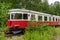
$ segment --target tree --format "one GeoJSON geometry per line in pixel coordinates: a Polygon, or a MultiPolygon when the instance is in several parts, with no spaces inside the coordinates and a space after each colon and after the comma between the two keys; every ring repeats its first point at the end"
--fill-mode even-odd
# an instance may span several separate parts
{"type": "Polygon", "coordinates": [[[8,3],[8,4],[4,2],[2,3],[0,3],[0,23],[1,25],[0,26],[4,26],[2,25],[6,24],[6,22],[8,15],[8,10],[11,6],[11,3],[8,3]]]}
{"type": "Polygon", "coordinates": [[[48,0],[43,0],[43,7],[42,5],[43,9],[42,7],[43,11],[43,12],[48,13],[49,11],[49,7],[48,0]]]}
{"type": "Polygon", "coordinates": [[[60,15],[60,5],[59,1],[56,1],[54,4],[54,8],[55,12],[54,10],[55,14],[56,15],[60,15]]]}

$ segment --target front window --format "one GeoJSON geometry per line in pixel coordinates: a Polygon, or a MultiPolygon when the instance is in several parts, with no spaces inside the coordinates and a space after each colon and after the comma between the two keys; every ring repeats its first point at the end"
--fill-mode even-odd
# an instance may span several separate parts
{"type": "Polygon", "coordinates": [[[28,19],[28,14],[16,13],[15,14],[11,14],[11,19],[28,19]]]}
{"type": "Polygon", "coordinates": [[[15,18],[13,19],[22,19],[22,14],[17,14],[19,13],[15,14],[15,18]]]}

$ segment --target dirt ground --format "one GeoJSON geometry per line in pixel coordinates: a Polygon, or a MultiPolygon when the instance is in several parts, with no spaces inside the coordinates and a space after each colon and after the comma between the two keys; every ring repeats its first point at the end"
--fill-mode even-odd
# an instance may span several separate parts
{"type": "MultiPolygon", "coordinates": [[[[23,35],[19,36],[18,36],[6,37],[6,40],[22,40],[23,39],[23,35]]],[[[53,40],[60,40],[60,35],[56,35],[56,37],[55,35],[53,40]]]]}
{"type": "Polygon", "coordinates": [[[6,40],[22,40],[23,39],[23,35],[19,36],[18,36],[6,37],[6,40]]]}
{"type": "Polygon", "coordinates": [[[60,35],[57,35],[55,36],[54,37],[55,40],[60,40],[60,35]]]}

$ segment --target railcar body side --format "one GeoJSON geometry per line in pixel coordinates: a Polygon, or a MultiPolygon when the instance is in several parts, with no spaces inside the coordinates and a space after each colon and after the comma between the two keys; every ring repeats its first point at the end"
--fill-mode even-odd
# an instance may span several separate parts
{"type": "MultiPolygon", "coordinates": [[[[8,20],[7,24],[8,28],[16,28],[23,29],[28,27],[30,23],[28,23],[32,21],[25,20],[21,21],[23,20],[14,20],[16,21],[12,20],[8,20]]],[[[46,22],[48,21],[44,22],[39,21],[36,23],[30,24],[32,25],[36,25],[36,24],[40,25],[47,24],[51,26],[55,26],[60,25],[60,22],[46,22]]]]}
{"type": "MultiPolygon", "coordinates": [[[[60,17],[59,16],[51,15],[50,14],[40,13],[40,12],[30,11],[30,10],[20,10],[20,9],[14,9],[14,10],[10,10],[9,14],[10,13],[10,19],[7,21],[7,26],[8,26],[8,28],[19,28],[19,29],[24,29],[24,28],[27,28],[29,24],[29,22],[31,22],[31,21],[36,21],[38,25],[41,25],[41,24],[47,24],[52,26],[60,25],[60,17]],[[22,14],[24,13],[24,15],[22,15],[22,16],[24,16],[25,19],[22,19],[20,20],[20,19],[14,19],[15,16],[15,14],[17,15],[17,14],[20,15],[19,17],[21,16],[21,14],[18,13],[22,13],[22,14]],[[40,21],[38,20],[38,16],[41,16],[42,18],[41,18],[42,20],[40,21]],[[47,20],[44,20],[44,16],[47,17],[47,20]],[[11,16],[12,13],[14,16],[11,16]],[[11,17],[13,17],[12,19],[11,17]],[[31,18],[33,18],[32,20],[31,18]],[[49,18],[50,18],[50,21],[49,18]],[[29,14],[27,15],[27,14],[29,14]],[[51,17],[51,18],[50,17],[51,17]]],[[[36,25],[36,24],[33,24],[33,25],[36,25]]],[[[17,18],[18,16],[16,16],[17,18]]],[[[46,18],[45,18],[46,19],[46,18]]]]}

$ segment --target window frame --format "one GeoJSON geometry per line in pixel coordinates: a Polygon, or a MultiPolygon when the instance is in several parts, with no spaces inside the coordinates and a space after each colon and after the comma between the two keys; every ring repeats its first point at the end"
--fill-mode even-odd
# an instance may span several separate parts
{"type": "Polygon", "coordinates": [[[10,16],[10,20],[16,20],[11,18],[15,17],[14,16],[14,14],[22,14],[22,19],[16,19],[19,20],[28,20],[28,14],[26,13],[11,13],[9,14],[10,16]],[[23,14],[27,14],[27,19],[23,19],[23,14]],[[11,16],[12,14],[13,16],[14,17],[11,16]]]}

